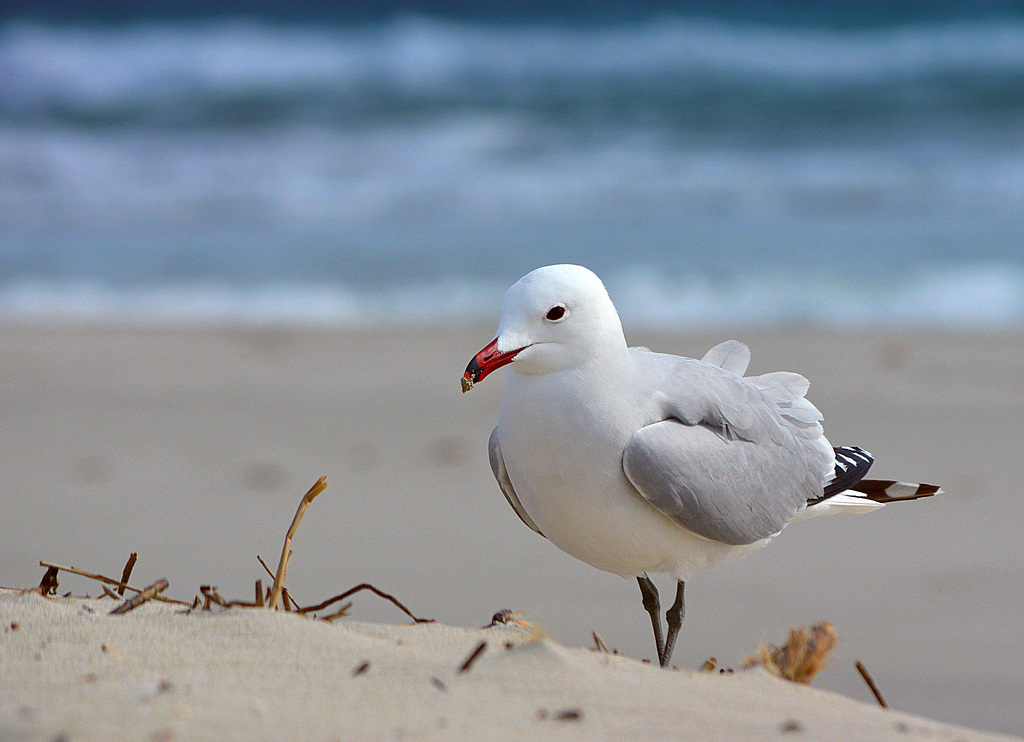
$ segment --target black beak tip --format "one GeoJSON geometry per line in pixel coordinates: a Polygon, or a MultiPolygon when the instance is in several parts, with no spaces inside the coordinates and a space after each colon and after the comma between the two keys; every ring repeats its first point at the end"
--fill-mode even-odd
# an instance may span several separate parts
{"type": "Polygon", "coordinates": [[[463,393],[468,392],[480,378],[482,371],[475,356],[469,363],[461,380],[462,389],[463,393]]]}

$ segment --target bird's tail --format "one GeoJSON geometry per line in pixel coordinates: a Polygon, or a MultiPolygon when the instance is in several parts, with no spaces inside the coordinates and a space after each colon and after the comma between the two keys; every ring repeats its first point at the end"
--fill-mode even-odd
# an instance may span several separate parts
{"type": "Polygon", "coordinates": [[[935,485],[887,480],[863,479],[874,460],[872,455],[859,447],[839,447],[834,449],[836,458],[835,473],[820,496],[808,501],[807,507],[795,517],[794,522],[822,515],[845,512],[850,513],[865,512],[876,509],[887,503],[908,500],[914,500],[942,493],[942,489],[935,485]]]}
{"type": "Polygon", "coordinates": [[[941,487],[922,483],[912,483],[889,480],[871,480],[863,479],[854,485],[850,489],[872,501],[883,504],[891,502],[920,499],[942,493],[941,487]]]}

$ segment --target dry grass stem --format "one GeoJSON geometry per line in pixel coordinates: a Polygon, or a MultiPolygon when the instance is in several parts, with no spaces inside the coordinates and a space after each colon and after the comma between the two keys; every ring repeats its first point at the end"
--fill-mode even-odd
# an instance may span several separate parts
{"type": "Polygon", "coordinates": [[[350,589],[319,604],[298,609],[297,612],[301,614],[314,613],[323,609],[336,602],[343,600],[360,591],[367,590],[390,602],[412,619],[416,623],[431,623],[434,619],[424,619],[416,616],[403,604],[395,597],[382,591],[368,583],[363,583],[350,589]]]}
{"type": "MultiPolygon", "coordinates": [[[[282,592],[282,597],[290,601],[292,611],[299,611],[299,605],[287,590],[282,592]]],[[[257,555],[257,559],[269,576],[273,579],[275,576],[274,572],[272,571],[261,557],[257,555]]],[[[271,588],[267,586],[264,601],[269,601],[271,592],[271,588]]]]}
{"type": "Polygon", "coordinates": [[[132,552],[127,561],[123,570],[120,582],[122,583],[117,587],[117,592],[119,596],[123,597],[130,576],[137,560],[137,553],[132,552]]]}
{"type": "Polygon", "coordinates": [[[817,674],[825,667],[829,653],[838,641],[833,626],[827,621],[812,626],[809,630],[805,627],[795,627],[791,629],[788,641],[781,647],[763,644],[758,649],[758,657],[747,657],[747,667],[761,666],[774,675],[792,682],[809,685],[817,674]]]}
{"type": "Polygon", "coordinates": [[[132,610],[154,598],[169,586],[167,579],[160,579],[120,605],[110,611],[110,615],[117,615],[124,614],[132,610]]]}
{"type": "MultiPolygon", "coordinates": [[[[127,584],[138,557],[137,553],[131,553],[124,567],[120,580],[73,567],[40,561],[40,566],[48,568],[36,590],[43,596],[57,595],[58,575],[62,571],[98,581],[105,596],[121,601],[126,590],[137,594],[116,607],[111,613],[116,614],[126,613],[149,600],[158,600],[184,606],[190,611],[202,609],[208,611],[215,606],[220,608],[243,607],[248,608],[265,607],[295,612],[304,615],[320,611],[360,591],[367,590],[390,602],[416,623],[433,621],[417,617],[395,597],[367,583],[363,583],[319,604],[303,608],[290,594],[284,583],[290,558],[292,554],[291,542],[306,511],[311,503],[328,485],[327,477],[321,477],[304,495],[287,532],[277,572],[273,572],[258,554],[257,559],[269,576],[273,578],[273,586],[264,590],[263,580],[255,581],[255,600],[251,602],[227,600],[211,585],[200,585],[200,594],[190,603],[164,597],[160,593],[168,587],[167,580],[161,580],[142,590],[127,584]]],[[[346,602],[321,619],[329,622],[345,616],[352,605],[346,602]]]]}
{"type": "MultiPolygon", "coordinates": [[[[63,571],[67,572],[116,586],[121,586],[120,582],[111,578],[82,570],[77,568],[51,563],[44,560],[39,561],[40,566],[48,567],[48,570],[58,571],[63,571]]],[[[140,591],[132,589],[136,592],[140,591]]]]}
{"type": "MultiPolygon", "coordinates": [[[[39,565],[49,568],[40,586],[41,588],[46,581],[52,571],[54,575],[53,586],[54,593],[57,585],[55,577],[57,571],[64,571],[114,586],[119,587],[123,584],[126,589],[139,594],[143,591],[114,579],[101,575],[89,572],[73,567],[55,564],[44,560],[40,560],[39,565]]],[[[170,603],[187,606],[191,604],[165,597],[161,595],[156,595],[154,599],[170,603]]]]}
{"type": "MultiPolygon", "coordinates": [[[[265,562],[260,555],[257,554],[256,557],[259,562],[264,569],[271,578],[274,578],[274,573],[265,562]]],[[[269,598],[269,587],[267,594],[269,598]]]]}
{"type": "Polygon", "coordinates": [[[320,620],[328,622],[332,622],[337,619],[346,616],[353,603],[349,602],[343,604],[336,612],[320,617],[320,620]]]}
{"type": "Polygon", "coordinates": [[[286,536],[281,556],[268,603],[268,608],[274,611],[278,607],[289,560],[291,555],[291,542],[306,511],[311,503],[329,484],[326,477],[321,477],[309,490],[301,500],[295,515],[286,536]]]}
{"type": "Polygon", "coordinates": [[[870,690],[881,707],[885,708],[889,708],[888,704],[886,703],[872,677],[862,662],[859,659],[855,664],[856,668],[868,686],[870,690]]]}
{"type": "Polygon", "coordinates": [[[472,652],[471,652],[460,666],[457,673],[461,674],[467,672],[483,653],[487,647],[487,641],[481,641],[472,652]]]}
{"type": "Polygon", "coordinates": [[[227,600],[220,594],[216,587],[205,585],[200,585],[200,591],[204,598],[203,609],[210,610],[215,605],[224,608],[240,607],[247,608],[254,608],[264,606],[259,602],[253,602],[233,600],[227,600]]]}

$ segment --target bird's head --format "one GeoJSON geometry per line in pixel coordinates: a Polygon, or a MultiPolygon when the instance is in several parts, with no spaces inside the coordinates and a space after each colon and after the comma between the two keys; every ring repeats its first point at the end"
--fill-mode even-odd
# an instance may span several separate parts
{"type": "Polygon", "coordinates": [[[605,352],[626,348],[619,317],[601,280],[591,270],[575,265],[554,265],[536,269],[519,280],[506,293],[500,304],[500,320],[496,337],[470,361],[463,377],[463,391],[467,391],[492,371],[514,361],[519,374],[542,374],[568,369],[605,352]]]}

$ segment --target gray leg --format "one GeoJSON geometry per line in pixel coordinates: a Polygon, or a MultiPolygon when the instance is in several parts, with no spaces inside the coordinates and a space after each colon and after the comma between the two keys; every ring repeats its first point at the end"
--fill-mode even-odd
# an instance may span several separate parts
{"type": "Polygon", "coordinates": [[[678,580],[676,597],[674,603],[666,613],[666,620],[668,628],[664,649],[661,659],[661,667],[667,667],[670,661],[678,632],[683,622],[685,615],[684,589],[685,585],[684,581],[678,580]]]}
{"type": "Polygon", "coordinates": [[[650,614],[655,639],[659,663],[664,666],[665,662],[663,658],[664,648],[661,623],[660,622],[660,608],[659,595],[656,587],[648,576],[645,574],[637,577],[642,597],[643,608],[650,614]]]}

